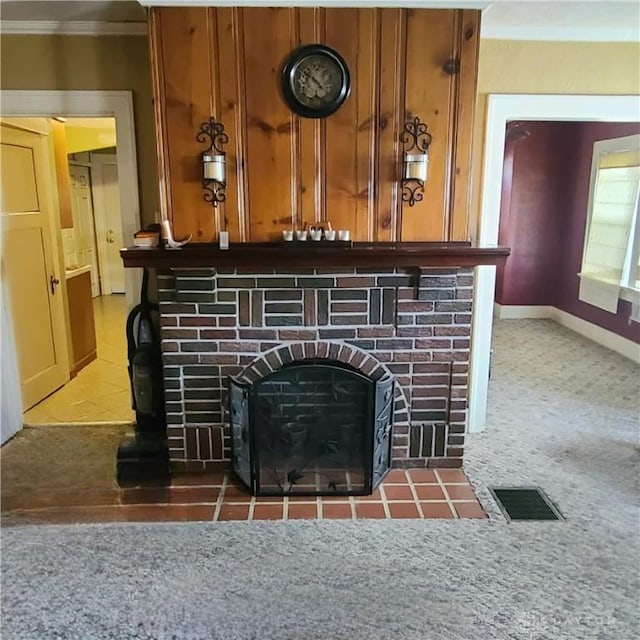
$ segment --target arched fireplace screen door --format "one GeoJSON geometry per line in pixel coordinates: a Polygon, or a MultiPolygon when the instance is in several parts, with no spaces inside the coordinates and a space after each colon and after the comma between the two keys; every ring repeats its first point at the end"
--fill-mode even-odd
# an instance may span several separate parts
{"type": "Polygon", "coordinates": [[[330,361],[300,361],[286,366],[254,383],[247,383],[230,378],[230,406],[234,471],[255,495],[365,495],[371,493],[389,468],[393,401],[393,380],[388,374],[375,381],[342,363],[330,361]]]}

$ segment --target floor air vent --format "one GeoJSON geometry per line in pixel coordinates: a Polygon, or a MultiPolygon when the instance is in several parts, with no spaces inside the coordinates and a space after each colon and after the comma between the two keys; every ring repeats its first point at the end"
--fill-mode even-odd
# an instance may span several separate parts
{"type": "Polygon", "coordinates": [[[490,487],[489,490],[506,518],[510,521],[519,520],[564,520],[564,518],[543,491],[537,487],[490,487]]]}

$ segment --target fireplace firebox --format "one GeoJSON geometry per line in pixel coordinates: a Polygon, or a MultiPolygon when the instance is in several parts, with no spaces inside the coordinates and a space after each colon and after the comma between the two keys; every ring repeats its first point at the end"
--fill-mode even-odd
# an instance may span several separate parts
{"type": "Polygon", "coordinates": [[[368,495],[374,490],[390,467],[394,388],[393,377],[387,373],[373,378],[340,361],[308,359],[289,363],[277,370],[254,381],[229,378],[229,400],[233,470],[254,495],[368,495]]]}

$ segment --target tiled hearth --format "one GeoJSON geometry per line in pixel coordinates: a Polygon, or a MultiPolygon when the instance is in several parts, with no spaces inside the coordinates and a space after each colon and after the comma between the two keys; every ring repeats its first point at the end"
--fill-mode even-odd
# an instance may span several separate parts
{"type": "Polygon", "coordinates": [[[171,521],[200,521],[312,519],[486,518],[485,514],[476,497],[473,488],[461,469],[421,469],[405,470],[395,469],[390,472],[378,490],[371,496],[356,497],[292,498],[253,497],[226,473],[183,474],[174,477],[172,486],[165,488],[144,487],[127,489],[106,488],[62,490],[47,490],[41,487],[3,497],[2,512],[2,525],[37,523],[144,522],[171,521]]]}
{"type": "Polygon", "coordinates": [[[159,288],[169,445],[174,471],[226,471],[232,455],[227,408],[228,377],[242,376],[250,369],[266,376],[293,361],[326,360],[343,363],[368,376],[388,374],[396,381],[391,457],[393,466],[400,468],[459,468],[462,463],[465,427],[473,277],[470,268],[354,269],[343,268],[261,270],[239,269],[177,269],[159,274],[159,288]]]}
{"type": "Polygon", "coordinates": [[[371,496],[353,497],[321,497],[257,498],[248,496],[245,490],[226,479],[223,494],[214,511],[214,520],[344,519],[457,518],[482,518],[486,516],[462,470],[440,470],[416,469],[407,471],[396,469],[391,471],[380,487],[371,496]]]}

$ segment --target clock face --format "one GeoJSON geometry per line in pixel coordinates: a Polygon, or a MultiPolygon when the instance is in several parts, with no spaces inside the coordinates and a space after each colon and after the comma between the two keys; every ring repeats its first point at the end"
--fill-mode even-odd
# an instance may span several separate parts
{"type": "Polygon", "coordinates": [[[283,92],[290,107],[297,113],[306,117],[325,117],[335,112],[348,97],[350,85],[348,69],[345,62],[335,51],[321,45],[308,45],[293,52],[283,70],[283,92]]]}
{"type": "Polygon", "coordinates": [[[293,91],[299,102],[312,109],[319,109],[336,100],[340,92],[342,83],[342,74],[339,66],[330,58],[317,55],[310,55],[299,62],[293,70],[293,91]]]}

